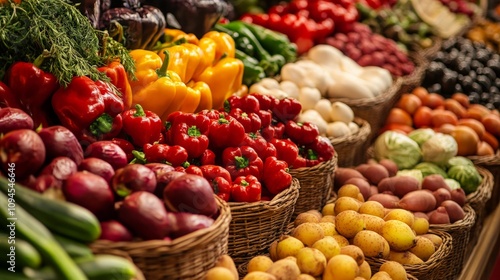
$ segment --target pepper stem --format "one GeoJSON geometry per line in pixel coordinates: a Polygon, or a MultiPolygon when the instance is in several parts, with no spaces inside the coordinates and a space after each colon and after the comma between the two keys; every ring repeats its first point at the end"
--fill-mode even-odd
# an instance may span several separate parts
{"type": "Polygon", "coordinates": [[[242,186],[246,186],[245,187],[249,185],[249,183],[245,180],[241,180],[239,184],[242,186]]]}
{"type": "Polygon", "coordinates": [[[104,113],[96,119],[90,126],[90,132],[95,136],[96,136],[110,132],[112,130],[113,122],[113,117],[106,113],[104,113]]]}
{"type": "Polygon", "coordinates": [[[195,126],[190,126],[192,127],[189,127],[187,132],[188,136],[193,137],[200,137],[201,135],[201,133],[199,129],[195,126]]]}
{"type": "Polygon", "coordinates": [[[317,160],[318,158],[317,154],[314,150],[310,149],[308,149],[307,152],[307,158],[311,160],[317,160]]]}
{"type": "Polygon", "coordinates": [[[44,49],[42,53],[33,61],[33,65],[37,67],[38,68],[40,68],[42,63],[43,63],[44,59],[50,56],[50,52],[48,50],[44,49]]]}
{"type": "Polygon", "coordinates": [[[134,117],[141,117],[145,116],[145,112],[143,108],[140,104],[136,104],[135,106],[135,110],[136,110],[134,114],[134,117]]]}
{"type": "Polygon", "coordinates": [[[145,159],[145,154],[146,153],[142,152],[136,150],[134,150],[131,152],[134,157],[133,162],[134,163],[146,164],[147,162],[146,157],[145,159]]]}
{"type": "Polygon", "coordinates": [[[161,68],[159,68],[156,72],[159,78],[160,77],[168,77],[168,75],[167,71],[169,63],[170,55],[168,50],[164,50],[165,57],[163,62],[161,68]]]}
{"type": "Polygon", "coordinates": [[[235,165],[237,168],[238,169],[246,168],[249,164],[249,162],[248,158],[239,156],[236,156],[235,159],[235,165]]]}

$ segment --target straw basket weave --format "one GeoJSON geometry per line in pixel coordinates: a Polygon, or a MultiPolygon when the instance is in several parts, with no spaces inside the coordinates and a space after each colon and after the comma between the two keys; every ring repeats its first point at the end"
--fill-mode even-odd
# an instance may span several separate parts
{"type": "Polygon", "coordinates": [[[335,153],[334,157],[329,160],[312,167],[306,167],[295,169],[290,169],[289,173],[300,182],[300,188],[299,197],[295,205],[294,217],[303,212],[310,210],[321,210],[326,203],[326,201],[330,198],[333,191],[333,179],[334,173],[337,167],[337,153],[335,153]]]}
{"type": "Polygon", "coordinates": [[[369,138],[370,142],[383,125],[388,115],[390,108],[392,108],[400,97],[399,93],[403,80],[401,77],[394,80],[393,84],[390,88],[380,95],[375,97],[369,98],[354,99],[348,98],[331,98],[330,102],[342,102],[348,105],[353,111],[355,116],[365,120],[369,122],[371,128],[371,132],[369,138]]]}
{"type": "Polygon", "coordinates": [[[452,248],[448,262],[449,267],[448,272],[454,279],[460,275],[465,259],[466,252],[472,228],[474,225],[476,216],[475,212],[469,204],[466,204],[463,208],[465,213],[465,217],[461,220],[457,221],[452,224],[431,224],[429,229],[436,230],[446,232],[452,236],[452,248]]]}
{"type": "Polygon", "coordinates": [[[411,92],[415,88],[421,85],[424,78],[426,70],[429,64],[429,62],[422,54],[418,52],[414,52],[409,55],[415,66],[414,70],[411,74],[402,77],[402,84],[399,91],[398,95],[401,96],[402,94],[411,92]]]}
{"type": "Polygon", "coordinates": [[[229,202],[232,215],[232,219],[229,229],[228,250],[228,254],[232,257],[236,264],[239,264],[249,260],[252,257],[267,252],[272,242],[284,233],[292,217],[299,194],[300,185],[298,180],[294,178],[290,187],[277,195],[270,201],[262,201],[250,203],[229,202]]]}
{"type": "MultiPolygon", "coordinates": [[[[450,267],[448,262],[452,252],[452,239],[451,235],[443,231],[435,230],[429,230],[429,232],[438,235],[443,241],[439,248],[435,252],[428,260],[421,264],[409,265],[402,265],[406,268],[407,273],[418,279],[433,280],[441,280],[454,279],[454,275],[451,274],[450,267]]],[[[373,271],[379,271],[380,266],[388,260],[379,258],[367,257],[365,259],[370,265],[373,271]]]]}
{"type": "Polygon", "coordinates": [[[476,213],[476,219],[474,224],[471,230],[471,236],[470,236],[466,252],[465,254],[466,258],[469,256],[477,242],[482,229],[482,227],[484,220],[487,215],[486,206],[491,197],[494,184],[494,179],[492,174],[487,169],[477,166],[475,167],[483,179],[481,183],[478,187],[476,191],[472,193],[467,196],[467,202],[476,213]]]}
{"type": "Polygon", "coordinates": [[[443,43],[445,40],[437,36],[432,36],[433,43],[430,47],[426,48],[420,48],[416,50],[418,54],[427,59],[432,59],[436,54],[442,47],[443,43]]]}
{"type": "Polygon", "coordinates": [[[356,166],[366,161],[365,155],[366,156],[365,152],[369,144],[368,141],[371,133],[371,129],[370,124],[366,121],[360,118],[355,117],[354,121],[359,127],[359,132],[343,137],[335,138],[331,137],[329,138],[336,151],[338,155],[338,159],[337,166],[340,167],[356,166]]]}
{"type": "Polygon", "coordinates": [[[194,232],[171,241],[158,240],[123,242],[115,242],[104,240],[98,240],[90,245],[93,252],[97,254],[101,253],[103,254],[115,251],[121,251],[128,255],[142,272],[147,280],[167,279],[172,280],[203,279],[207,270],[214,266],[219,256],[226,253],[228,248],[228,240],[229,226],[231,219],[231,212],[229,206],[221,198],[216,197],[220,213],[213,225],[207,228],[198,230],[194,232]]]}
{"type": "Polygon", "coordinates": [[[491,197],[486,206],[486,214],[494,210],[500,201],[500,151],[496,151],[498,152],[494,155],[490,156],[469,156],[468,158],[477,166],[487,169],[493,176],[494,184],[493,182],[491,197]]]}

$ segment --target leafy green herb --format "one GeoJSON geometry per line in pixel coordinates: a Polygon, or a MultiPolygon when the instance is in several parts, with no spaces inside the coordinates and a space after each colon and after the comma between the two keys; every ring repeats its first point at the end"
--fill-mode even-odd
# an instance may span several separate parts
{"type": "Polygon", "coordinates": [[[114,40],[105,32],[94,29],[87,18],[74,6],[65,0],[23,0],[19,5],[10,1],[0,8],[0,79],[10,65],[17,61],[34,61],[39,55],[48,50],[49,54],[41,66],[42,69],[55,75],[62,85],[67,85],[74,76],[88,76],[94,80],[100,79],[107,80],[105,74],[99,72],[96,68],[108,64],[111,60],[119,59],[129,74],[133,75],[135,68],[134,63],[127,49],[122,45],[114,40]]]}

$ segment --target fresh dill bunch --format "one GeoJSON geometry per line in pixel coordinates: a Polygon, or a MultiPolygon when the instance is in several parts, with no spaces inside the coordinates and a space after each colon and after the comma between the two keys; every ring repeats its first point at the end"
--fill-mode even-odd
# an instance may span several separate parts
{"type": "Polygon", "coordinates": [[[33,61],[45,50],[49,50],[49,55],[41,66],[42,69],[55,75],[59,82],[64,86],[70,83],[74,76],[88,76],[94,80],[100,79],[108,80],[105,74],[99,72],[97,68],[106,64],[114,59],[119,59],[124,65],[127,71],[133,75],[134,67],[133,61],[125,47],[108,39],[106,55],[102,55],[102,31],[97,30],[92,27],[89,20],[74,6],[65,0],[24,0],[18,5],[11,2],[4,4],[0,10],[0,74],[5,72],[11,64],[17,61],[33,61]]]}

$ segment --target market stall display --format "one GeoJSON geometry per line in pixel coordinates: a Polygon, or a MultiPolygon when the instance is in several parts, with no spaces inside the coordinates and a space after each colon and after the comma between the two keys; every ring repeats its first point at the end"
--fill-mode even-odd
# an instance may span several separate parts
{"type": "Polygon", "coordinates": [[[341,276],[351,279],[456,279],[476,247],[486,218],[499,201],[499,152],[498,60],[496,7],[484,2],[432,0],[300,0],[278,1],[235,0],[191,1],[138,1],[0,0],[0,212],[5,219],[16,214],[16,229],[1,234],[0,246],[17,254],[4,259],[0,278],[75,279],[252,279],[329,280],[341,276]],[[9,242],[16,237],[14,249],[9,242]]]}

